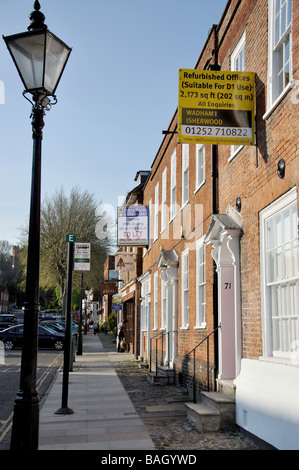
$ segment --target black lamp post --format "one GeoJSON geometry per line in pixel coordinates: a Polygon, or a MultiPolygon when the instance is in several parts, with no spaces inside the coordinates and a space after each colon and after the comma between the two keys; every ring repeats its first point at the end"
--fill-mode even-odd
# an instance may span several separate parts
{"type": "Polygon", "coordinates": [[[31,21],[27,32],[3,37],[25,87],[24,96],[29,92],[32,96],[32,112],[33,152],[31,194],[26,287],[26,297],[24,317],[24,329],[20,381],[20,387],[15,400],[11,445],[11,450],[29,450],[33,451],[38,449],[39,416],[39,397],[36,388],[36,380],[38,335],[39,276],[40,242],[41,157],[41,145],[45,111],[50,109],[51,105],[56,103],[56,98],[54,94],[70,54],[71,49],[52,33],[48,29],[44,23],[45,17],[40,11],[40,2],[35,1],[34,10],[29,17],[31,21]]]}

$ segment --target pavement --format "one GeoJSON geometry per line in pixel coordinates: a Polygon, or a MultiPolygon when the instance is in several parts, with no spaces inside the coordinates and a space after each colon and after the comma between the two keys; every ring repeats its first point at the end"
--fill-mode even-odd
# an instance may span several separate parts
{"type": "Polygon", "coordinates": [[[105,349],[98,335],[88,332],[83,338],[83,352],[81,356],[77,355],[73,367],[73,371],[69,373],[69,381],[67,397],[67,407],[71,409],[74,413],[60,414],[54,413],[62,407],[63,368],[61,368],[41,404],[39,431],[39,450],[76,450],[137,451],[144,450],[153,451],[155,447],[142,421],[139,417],[129,397],[123,387],[112,364],[114,362],[128,360],[136,360],[134,355],[126,352],[122,353],[105,349]]]}

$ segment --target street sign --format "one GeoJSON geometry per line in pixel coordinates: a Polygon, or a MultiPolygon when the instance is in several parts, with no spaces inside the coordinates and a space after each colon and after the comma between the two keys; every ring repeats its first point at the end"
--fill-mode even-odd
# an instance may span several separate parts
{"type": "Polygon", "coordinates": [[[121,253],[115,254],[115,270],[118,271],[134,271],[136,267],[136,261],[134,257],[124,252],[125,253],[121,253]]]}
{"type": "Polygon", "coordinates": [[[255,139],[254,133],[255,81],[255,72],[234,72],[188,69],[179,69],[178,143],[194,143],[240,145],[254,145],[255,139]]]}
{"type": "Polygon", "coordinates": [[[68,234],[66,237],[66,241],[70,243],[74,243],[76,240],[76,235],[72,233],[68,234]]]}
{"type": "Polygon", "coordinates": [[[117,284],[114,282],[106,282],[104,281],[99,284],[99,288],[98,289],[101,295],[112,295],[117,293],[118,287],[117,289],[117,284]]]}
{"type": "Polygon", "coordinates": [[[75,243],[74,270],[85,271],[89,271],[90,269],[90,243],[75,243]]]}

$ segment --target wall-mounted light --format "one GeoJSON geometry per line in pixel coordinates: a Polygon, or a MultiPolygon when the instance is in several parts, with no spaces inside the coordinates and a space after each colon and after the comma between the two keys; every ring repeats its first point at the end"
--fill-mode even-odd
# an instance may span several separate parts
{"type": "Polygon", "coordinates": [[[241,210],[241,198],[239,197],[237,197],[236,202],[236,208],[239,213],[241,210]]]}
{"type": "Polygon", "coordinates": [[[277,166],[277,173],[279,177],[279,178],[283,179],[285,175],[285,163],[284,159],[280,159],[277,166]]]}

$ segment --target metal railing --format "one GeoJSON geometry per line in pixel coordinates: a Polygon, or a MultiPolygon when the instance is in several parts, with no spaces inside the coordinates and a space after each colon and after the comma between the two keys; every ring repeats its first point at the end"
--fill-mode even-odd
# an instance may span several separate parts
{"type": "Polygon", "coordinates": [[[210,360],[209,341],[211,336],[215,334],[218,329],[222,327],[219,325],[208,335],[190,351],[185,356],[187,359],[193,352],[193,375],[192,379],[193,387],[193,402],[196,403],[196,357],[195,353],[198,347],[202,345],[205,341],[207,344],[207,364],[206,369],[207,387],[207,391],[210,391],[210,360]]]}
{"type": "Polygon", "coordinates": [[[166,332],[162,331],[155,336],[151,338],[150,339],[150,365],[149,369],[151,373],[152,372],[153,360],[153,341],[155,345],[155,371],[157,376],[158,370],[158,365],[163,365],[164,363],[164,356],[166,352],[166,347],[164,352],[164,338],[168,336],[168,343],[167,341],[168,349],[168,359],[170,356],[170,344],[169,337],[170,333],[178,333],[178,331],[168,331],[166,332]],[[158,345],[162,344],[160,349],[159,350],[158,345]],[[158,356],[160,356],[160,364],[159,361],[158,356]]]}

